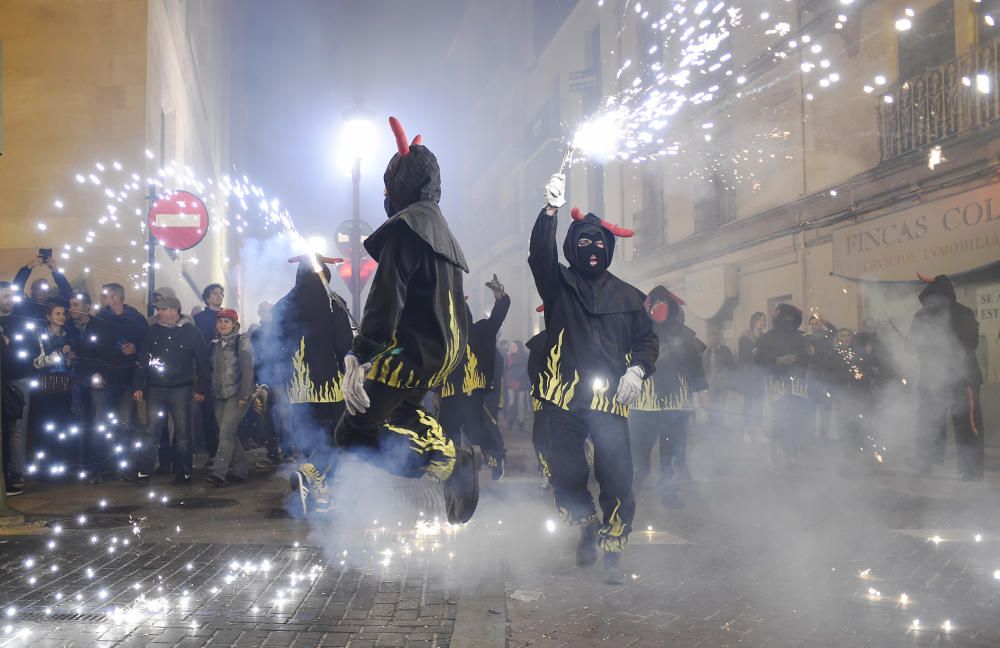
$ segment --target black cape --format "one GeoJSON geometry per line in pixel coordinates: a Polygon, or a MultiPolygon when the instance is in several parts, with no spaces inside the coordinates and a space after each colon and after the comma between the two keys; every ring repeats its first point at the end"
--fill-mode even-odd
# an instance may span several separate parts
{"type": "MultiPolygon", "coordinates": [[[[544,306],[546,329],[545,364],[533,397],[565,410],[590,410],[627,416],[629,410],[615,400],[619,379],[631,364],[641,367],[648,378],[654,373],[659,346],[650,317],[644,307],[645,295],[606,270],[595,276],[584,276],[575,268],[568,268],[559,263],[556,241],[557,218],[546,214],[544,208],[539,214],[531,234],[529,265],[544,306]]],[[[613,237],[609,232],[605,243],[609,261],[613,246],[606,241],[613,237]]],[[[567,240],[574,236],[575,221],[567,236],[567,240]]]]}
{"type": "Polygon", "coordinates": [[[287,295],[278,301],[273,310],[273,322],[261,330],[265,341],[265,364],[270,365],[264,373],[273,384],[284,386],[287,390],[290,403],[343,403],[342,383],[344,368],[344,358],[351,348],[353,334],[345,303],[337,295],[328,292],[320,275],[303,262],[297,272],[295,285],[287,295]]]}
{"type": "MultiPolygon", "coordinates": [[[[450,373],[441,389],[441,397],[470,396],[476,392],[492,390],[495,378],[496,362],[496,338],[510,308],[511,301],[509,296],[505,295],[496,302],[490,316],[470,325],[466,351],[459,366],[450,373]]],[[[471,322],[471,312],[467,311],[467,317],[471,322]]]]}
{"type": "Polygon", "coordinates": [[[698,339],[694,331],[685,325],[684,311],[674,298],[667,297],[670,302],[670,312],[666,322],[653,324],[659,343],[659,353],[656,363],[656,374],[644,381],[642,392],[631,411],[650,412],[676,410],[693,410],[692,394],[708,389],[702,358],[706,345],[698,339]]]}
{"type": "Polygon", "coordinates": [[[766,372],[767,384],[767,396],[772,399],[787,395],[807,397],[808,391],[806,378],[809,365],[809,344],[807,338],[799,329],[802,319],[799,310],[787,304],[779,304],[778,309],[778,316],[774,318],[774,326],[758,340],[755,363],[766,372]],[[795,361],[789,365],[778,364],[777,358],[788,355],[795,355],[795,361]]]}
{"type": "Polygon", "coordinates": [[[924,288],[919,297],[922,307],[914,316],[909,332],[908,342],[919,363],[919,387],[929,390],[950,389],[959,386],[979,387],[984,382],[975,352],[979,342],[979,325],[974,313],[970,308],[958,303],[953,284],[947,276],[940,275],[924,288]]]}
{"type": "Polygon", "coordinates": [[[436,159],[424,145],[413,145],[408,156],[394,155],[385,174],[387,212],[393,215],[364,242],[372,258],[379,263],[365,307],[359,333],[352,347],[362,362],[373,362],[369,378],[394,388],[438,389],[461,361],[468,341],[468,323],[464,304],[463,273],[468,271],[467,263],[438,206],[440,195],[440,173],[436,159]]]}

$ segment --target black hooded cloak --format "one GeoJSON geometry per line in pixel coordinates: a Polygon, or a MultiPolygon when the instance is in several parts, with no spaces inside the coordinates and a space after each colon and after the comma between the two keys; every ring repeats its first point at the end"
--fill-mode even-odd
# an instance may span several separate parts
{"type": "Polygon", "coordinates": [[[764,369],[768,378],[767,387],[769,398],[777,398],[786,394],[804,397],[808,395],[806,376],[809,364],[808,340],[799,328],[802,323],[802,311],[793,305],[782,303],[777,306],[773,318],[773,327],[759,339],[754,362],[764,369]],[[794,361],[790,364],[778,364],[778,357],[795,356],[794,361]]]}
{"type": "Polygon", "coordinates": [[[958,303],[953,283],[946,275],[939,275],[923,289],[919,296],[922,308],[914,315],[909,334],[909,342],[913,347],[920,366],[920,383],[923,387],[934,389],[952,387],[956,385],[978,387],[984,382],[975,352],[979,342],[979,325],[974,313],[970,308],[958,303]]]}
{"type": "Polygon", "coordinates": [[[659,340],[659,355],[657,359],[655,376],[644,381],[642,391],[636,404],[632,407],[633,411],[652,412],[670,410],[693,410],[692,394],[709,389],[701,357],[707,346],[697,338],[695,332],[685,325],[685,316],[681,305],[674,295],[661,286],[657,286],[649,293],[649,303],[663,302],[668,305],[667,320],[653,323],[654,330],[659,340]]]}
{"type": "Polygon", "coordinates": [[[469,270],[460,247],[450,231],[438,205],[440,197],[440,171],[435,155],[423,145],[413,144],[405,156],[396,153],[385,170],[386,212],[391,217],[364,242],[371,257],[379,263],[365,307],[359,333],[352,348],[362,362],[373,362],[368,378],[395,389],[438,389],[461,361],[468,342],[468,323],[464,304],[463,273],[469,270]]]}
{"type": "Polygon", "coordinates": [[[441,389],[441,398],[448,398],[458,395],[470,396],[474,393],[492,391],[495,380],[496,362],[496,338],[510,308],[511,298],[506,294],[496,302],[490,316],[473,323],[471,310],[466,307],[466,317],[469,322],[468,345],[459,365],[450,373],[441,389]]]}
{"type": "Polygon", "coordinates": [[[564,410],[591,410],[627,416],[629,409],[615,400],[619,379],[632,364],[641,367],[647,377],[654,373],[659,346],[649,316],[644,307],[645,296],[639,290],[616,277],[607,270],[613,257],[615,237],[593,213],[570,225],[563,247],[569,268],[559,263],[556,241],[557,218],[549,215],[542,209],[531,232],[529,265],[544,306],[546,329],[545,365],[533,396],[564,410]],[[598,252],[592,244],[587,254],[598,255],[598,266],[590,266],[580,253],[578,243],[581,238],[604,241],[603,252],[598,252]]]}
{"type": "MultiPolygon", "coordinates": [[[[308,260],[300,261],[294,286],[273,308],[273,321],[266,329],[267,338],[272,338],[265,348],[265,355],[274,362],[263,362],[267,380],[286,387],[290,404],[311,403],[343,403],[342,383],[344,368],[344,358],[351,348],[353,333],[346,305],[340,297],[328,291],[323,279],[308,260]]],[[[320,263],[320,270],[329,282],[330,270],[326,265],[320,263]]]]}

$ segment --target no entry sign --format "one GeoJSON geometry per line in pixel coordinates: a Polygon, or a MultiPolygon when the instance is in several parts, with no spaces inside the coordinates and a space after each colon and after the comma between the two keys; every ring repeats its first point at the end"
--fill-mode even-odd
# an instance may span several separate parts
{"type": "Polygon", "coordinates": [[[161,245],[174,250],[188,250],[202,241],[208,230],[208,212],[200,198],[189,192],[180,190],[166,193],[158,197],[148,213],[148,224],[151,234],[161,245]]]}

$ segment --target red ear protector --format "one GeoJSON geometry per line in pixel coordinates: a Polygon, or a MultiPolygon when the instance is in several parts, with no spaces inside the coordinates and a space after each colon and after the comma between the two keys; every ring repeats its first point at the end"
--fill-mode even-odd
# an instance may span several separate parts
{"type": "Polygon", "coordinates": [[[650,310],[650,315],[654,322],[661,323],[665,322],[669,318],[670,310],[669,302],[656,302],[650,310]]]}

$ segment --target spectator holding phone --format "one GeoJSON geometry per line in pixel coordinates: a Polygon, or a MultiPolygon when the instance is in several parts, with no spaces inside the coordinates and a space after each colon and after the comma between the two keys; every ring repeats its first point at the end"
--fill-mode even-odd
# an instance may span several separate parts
{"type": "Polygon", "coordinates": [[[35,256],[17,272],[13,281],[16,291],[21,290],[25,292],[27,299],[22,299],[16,309],[24,316],[29,317],[39,322],[46,322],[46,303],[54,296],[61,297],[67,304],[73,295],[72,287],[64,275],[58,269],[51,255],[51,249],[40,249],[39,254],[35,256]],[[52,282],[42,278],[38,278],[30,284],[30,289],[27,289],[29,280],[34,271],[43,266],[51,272],[52,282]],[[56,290],[51,289],[54,282],[56,290]]]}

